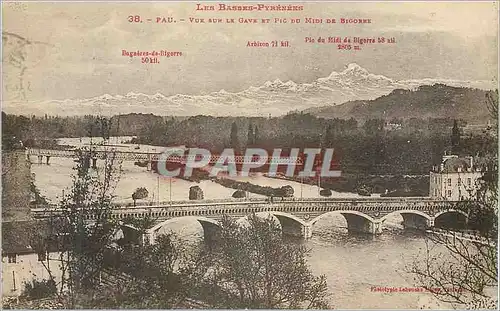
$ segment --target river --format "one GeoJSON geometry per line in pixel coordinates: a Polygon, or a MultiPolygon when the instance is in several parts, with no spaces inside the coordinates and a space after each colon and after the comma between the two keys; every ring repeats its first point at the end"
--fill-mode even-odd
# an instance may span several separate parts
{"type": "MultiPolygon", "coordinates": [[[[377,309],[401,309],[438,308],[449,309],[449,306],[439,303],[429,293],[407,292],[397,292],[391,293],[372,291],[372,287],[414,287],[413,279],[406,269],[425,248],[425,239],[421,236],[403,232],[401,224],[402,218],[397,214],[387,220],[382,234],[375,236],[359,236],[347,234],[344,216],[332,214],[321,219],[313,226],[313,238],[304,242],[310,250],[309,264],[316,275],[325,274],[327,278],[329,293],[328,301],[333,308],[350,309],[372,308],[377,309]]],[[[189,182],[184,180],[164,178],[135,165],[131,162],[123,162],[115,191],[116,201],[132,203],[131,195],[137,187],[144,187],[148,189],[149,195],[145,202],[188,200],[189,186],[198,185],[203,190],[205,199],[213,199],[230,198],[234,191],[211,181],[203,181],[199,183],[189,182]]],[[[58,158],[50,158],[50,165],[37,164],[33,156],[32,172],[35,176],[35,183],[43,196],[53,203],[57,203],[65,190],[71,185],[73,169],[75,163],[72,159],[58,158]]],[[[248,181],[263,186],[279,187],[290,184],[294,189],[295,196],[304,198],[319,197],[318,187],[288,181],[268,178],[261,175],[246,177],[238,177],[237,180],[248,181]]],[[[187,217],[174,222],[170,227],[162,230],[172,230],[181,236],[193,239],[202,237],[202,228],[196,220],[187,217]]],[[[160,147],[126,144],[130,137],[113,138],[113,148],[126,151],[161,151],[160,147]]],[[[59,143],[64,145],[81,146],[89,143],[89,138],[60,138],[59,143]]],[[[333,192],[332,197],[357,197],[357,194],[333,192]]],[[[256,194],[249,194],[250,197],[260,197],[256,194]]]]}

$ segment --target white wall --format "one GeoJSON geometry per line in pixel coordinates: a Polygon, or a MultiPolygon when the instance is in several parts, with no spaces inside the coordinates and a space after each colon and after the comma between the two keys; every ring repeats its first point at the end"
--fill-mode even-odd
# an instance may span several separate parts
{"type": "Polygon", "coordinates": [[[482,176],[480,172],[468,172],[446,173],[438,173],[430,172],[430,185],[429,194],[431,198],[456,201],[464,199],[468,199],[475,195],[476,191],[476,184],[481,176],[482,176]]]}
{"type": "MultiPolygon", "coordinates": [[[[38,262],[38,254],[34,253],[29,254],[17,255],[16,263],[8,263],[8,256],[2,256],[2,296],[19,296],[24,290],[24,282],[30,282],[34,279],[42,280],[43,279],[49,279],[49,274],[47,270],[39,260],[38,262]]],[[[48,261],[52,275],[55,277],[56,283],[60,283],[62,273],[60,268],[61,266],[59,259],[59,253],[50,253],[48,257],[50,259],[44,261],[46,266],[48,261]]]]}

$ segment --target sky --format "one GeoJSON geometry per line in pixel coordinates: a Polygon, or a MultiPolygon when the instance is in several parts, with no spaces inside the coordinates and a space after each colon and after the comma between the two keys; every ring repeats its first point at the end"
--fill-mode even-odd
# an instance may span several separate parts
{"type": "Polygon", "coordinates": [[[436,78],[466,80],[497,80],[498,63],[498,3],[492,2],[406,2],[382,3],[378,2],[348,3],[342,2],[316,3],[312,2],[292,3],[303,6],[303,11],[287,12],[254,12],[196,11],[196,3],[218,6],[218,2],[154,3],[3,3],[2,29],[3,33],[3,82],[4,100],[36,101],[54,99],[88,98],[105,94],[124,95],[130,92],[168,95],[181,94],[198,95],[222,90],[236,92],[277,79],[302,83],[328,76],[333,71],[341,71],[350,63],[356,63],[373,73],[396,79],[436,78]],[[336,44],[305,43],[306,38],[330,37],[395,38],[396,43],[363,45],[359,51],[338,49],[336,44]],[[159,57],[160,64],[142,64],[140,57],[122,57],[122,50],[133,51],[165,50],[182,52],[182,57],[159,57]],[[256,24],[238,23],[239,18],[301,18],[300,24],[282,23],[256,24]],[[290,48],[247,47],[248,41],[268,41],[289,41],[290,48]],[[235,24],[195,24],[188,22],[190,18],[235,18],[235,24]],[[340,18],[358,18],[371,19],[371,24],[339,24],[340,18]],[[155,23],[157,17],[172,17],[178,22],[159,24],[155,23]],[[321,24],[305,24],[305,17],[324,18],[321,24]],[[139,15],[144,23],[129,23],[129,15],[139,15]],[[337,24],[325,24],[326,18],[336,18],[337,24]]]}

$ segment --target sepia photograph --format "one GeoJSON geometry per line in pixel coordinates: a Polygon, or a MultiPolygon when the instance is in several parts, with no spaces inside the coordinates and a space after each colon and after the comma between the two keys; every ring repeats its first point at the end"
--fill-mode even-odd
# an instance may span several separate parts
{"type": "Polygon", "coordinates": [[[498,306],[498,68],[499,1],[330,1],[101,1],[2,1],[1,128],[1,189],[2,309],[359,309],[496,310],[498,306]]]}

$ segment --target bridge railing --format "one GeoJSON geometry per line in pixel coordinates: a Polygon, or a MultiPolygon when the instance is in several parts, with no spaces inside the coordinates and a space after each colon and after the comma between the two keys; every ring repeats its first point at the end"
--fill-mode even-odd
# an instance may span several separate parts
{"type": "Polygon", "coordinates": [[[439,228],[432,228],[426,231],[429,233],[441,235],[444,236],[451,237],[455,239],[460,239],[472,242],[480,243],[485,244],[492,246],[496,245],[497,240],[489,239],[483,236],[481,236],[477,230],[466,230],[458,231],[450,230],[439,228]]]}
{"type": "MultiPolygon", "coordinates": [[[[217,199],[195,200],[178,200],[174,201],[146,202],[136,202],[135,207],[161,206],[194,205],[192,206],[200,205],[221,204],[225,203],[229,204],[236,203],[240,204],[265,203],[284,203],[288,202],[301,203],[327,203],[332,202],[357,203],[357,204],[365,202],[404,202],[413,203],[424,202],[441,203],[449,205],[451,201],[440,200],[442,201],[431,200],[429,197],[411,197],[397,198],[393,197],[351,198],[309,198],[283,197],[273,197],[272,201],[268,198],[239,198],[217,199]]],[[[134,203],[114,202],[111,206],[118,208],[126,207],[127,208],[134,207],[134,203]]],[[[58,204],[50,204],[48,205],[38,205],[34,208],[57,208],[58,204]]]]}
{"type": "MultiPolygon", "coordinates": [[[[115,205],[112,213],[148,213],[154,211],[162,211],[217,210],[223,213],[225,211],[230,212],[234,209],[247,208],[266,208],[277,209],[285,211],[289,208],[296,208],[298,204],[306,207],[308,212],[322,211],[347,210],[354,210],[367,212],[374,211],[379,211],[385,214],[400,210],[418,210],[424,212],[429,212],[433,210],[446,210],[453,209],[453,202],[449,201],[419,201],[387,199],[369,200],[358,201],[338,198],[340,199],[308,200],[287,200],[271,202],[270,201],[255,199],[247,200],[243,199],[223,200],[187,201],[179,201],[166,204],[158,204],[150,203],[142,205],[131,206],[115,205]]],[[[35,217],[46,217],[53,213],[60,213],[61,209],[56,205],[39,206],[30,209],[35,217]]]]}

